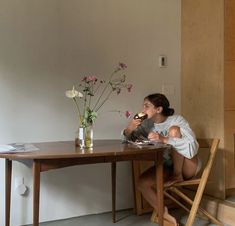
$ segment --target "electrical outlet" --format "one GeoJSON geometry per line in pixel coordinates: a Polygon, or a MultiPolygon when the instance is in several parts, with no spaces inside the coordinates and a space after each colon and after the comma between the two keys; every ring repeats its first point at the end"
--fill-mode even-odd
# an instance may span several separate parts
{"type": "Polygon", "coordinates": [[[18,195],[25,196],[27,194],[28,188],[28,187],[23,184],[22,184],[18,186],[15,190],[18,195]]]}
{"type": "Polygon", "coordinates": [[[17,194],[22,196],[26,196],[28,191],[28,187],[24,184],[24,177],[16,177],[14,180],[14,190],[17,194]]]}

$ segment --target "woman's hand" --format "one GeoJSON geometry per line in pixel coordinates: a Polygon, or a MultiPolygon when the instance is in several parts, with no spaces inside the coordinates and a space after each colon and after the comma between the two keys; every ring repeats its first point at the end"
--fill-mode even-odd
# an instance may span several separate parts
{"type": "Polygon", "coordinates": [[[148,136],[148,139],[152,141],[159,141],[165,143],[167,143],[168,139],[168,137],[165,137],[156,132],[150,132],[148,136]]]}
{"type": "Polygon", "coordinates": [[[141,119],[132,119],[129,123],[127,127],[124,131],[124,135],[127,136],[131,134],[133,130],[134,131],[141,123],[141,119]]]}

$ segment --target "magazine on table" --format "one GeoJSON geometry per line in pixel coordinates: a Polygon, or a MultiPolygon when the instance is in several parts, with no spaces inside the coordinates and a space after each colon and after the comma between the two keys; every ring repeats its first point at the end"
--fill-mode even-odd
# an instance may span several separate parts
{"type": "Polygon", "coordinates": [[[38,148],[34,145],[30,143],[12,143],[10,144],[0,144],[0,153],[12,153],[27,152],[36,151],[40,149],[38,148]]]}

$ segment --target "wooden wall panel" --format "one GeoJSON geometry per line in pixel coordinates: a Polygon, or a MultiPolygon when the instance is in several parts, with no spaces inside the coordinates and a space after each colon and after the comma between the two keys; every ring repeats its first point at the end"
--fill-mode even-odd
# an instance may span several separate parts
{"type": "Polygon", "coordinates": [[[217,137],[221,139],[220,148],[216,161],[216,175],[215,182],[219,186],[212,186],[207,189],[212,194],[224,198],[225,196],[225,173],[222,158],[223,160],[224,130],[224,76],[223,72],[224,52],[224,28],[223,24],[224,20],[223,8],[224,4],[224,0],[196,0],[182,0],[182,59],[182,81],[181,85],[182,89],[181,99],[182,113],[188,120],[198,137],[205,138],[217,137]]]}
{"type": "Polygon", "coordinates": [[[235,111],[225,111],[225,129],[226,127],[225,134],[225,158],[226,182],[226,188],[228,189],[235,188],[235,175],[234,177],[235,171],[234,152],[234,146],[235,126],[235,111]]]}
{"type": "MultiPolygon", "coordinates": [[[[224,85],[225,89],[224,90],[224,108],[226,111],[231,110],[235,111],[235,61],[226,61],[225,64],[224,85]]],[[[234,126],[235,128],[235,123],[234,126]]]]}
{"type": "Polygon", "coordinates": [[[200,0],[196,1],[190,0],[183,0],[182,3],[182,84],[182,93],[181,97],[182,103],[182,113],[189,121],[199,137],[212,136],[223,137],[223,133],[221,133],[221,127],[223,127],[223,39],[223,25],[222,0],[214,2],[213,0],[200,0]]]}
{"type": "Polygon", "coordinates": [[[225,68],[224,73],[224,105],[225,115],[224,113],[225,121],[224,125],[225,137],[225,155],[226,185],[226,189],[229,191],[235,188],[235,160],[234,162],[235,156],[234,140],[235,128],[235,91],[234,93],[235,85],[235,0],[225,0],[225,17],[224,21],[225,25],[224,40],[225,51],[224,64],[225,68]]]}
{"type": "Polygon", "coordinates": [[[235,61],[235,1],[233,0],[225,0],[225,39],[224,37],[225,43],[225,61],[231,61],[231,60],[235,61]]]}

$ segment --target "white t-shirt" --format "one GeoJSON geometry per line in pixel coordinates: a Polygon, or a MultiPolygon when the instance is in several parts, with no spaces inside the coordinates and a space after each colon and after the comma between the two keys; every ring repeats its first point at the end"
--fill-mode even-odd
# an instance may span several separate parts
{"type": "Polygon", "coordinates": [[[191,159],[192,158],[197,154],[199,145],[198,144],[194,133],[190,127],[188,123],[182,116],[178,115],[174,115],[172,116],[168,116],[166,120],[164,122],[160,123],[153,123],[153,121],[149,120],[148,119],[143,121],[141,125],[135,130],[133,131],[131,135],[127,137],[127,139],[134,140],[138,139],[142,137],[147,137],[150,132],[157,132],[161,135],[164,136],[168,136],[169,130],[169,128],[173,126],[177,126],[181,128],[180,129],[182,136],[181,138],[169,138],[168,143],[174,147],[176,151],[187,158],[191,159]]]}

